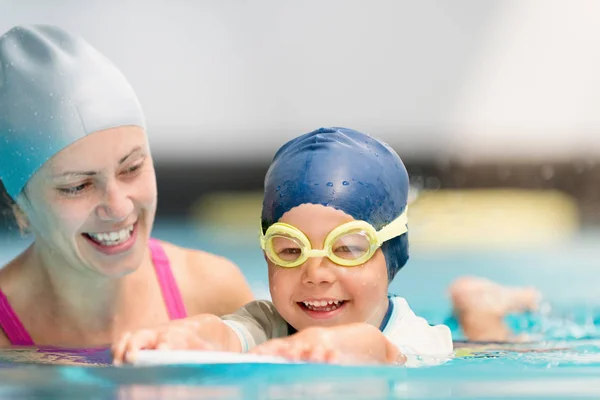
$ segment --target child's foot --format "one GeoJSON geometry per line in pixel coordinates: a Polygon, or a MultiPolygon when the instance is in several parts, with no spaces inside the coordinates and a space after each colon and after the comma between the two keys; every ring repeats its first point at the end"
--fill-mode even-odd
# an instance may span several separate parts
{"type": "Polygon", "coordinates": [[[456,280],[450,285],[449,292],[455,312],[461,314],[465,314],[470,312],[485,313],[500,316],[504,316],[510,313],[516,313],[528,311],[534,311],[538,309],[541,298],[540,292],[532,287],[508,287],[500,285],[487,279],[474,277],[461,277],[456,280]]]}

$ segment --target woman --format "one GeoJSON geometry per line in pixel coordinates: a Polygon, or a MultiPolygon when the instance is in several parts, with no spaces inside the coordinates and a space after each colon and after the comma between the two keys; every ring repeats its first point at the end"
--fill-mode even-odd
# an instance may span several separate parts
{"type": "Polygon", "coordinates": [[[19,224],[34,233],[34,243],[0,270],[0,346],[21,345],[87,347],[107,345],[126,332],[202,313],[229,314],[253,299],[242,273],[228,260],[204,252],[185,249],[150,239],[157,203],[156,181],[140,104],[128,82],[114,65],[83,40],[58,28],[49,26],[15,27],[0,38],[0,178],[13,204],[19,224]]]}

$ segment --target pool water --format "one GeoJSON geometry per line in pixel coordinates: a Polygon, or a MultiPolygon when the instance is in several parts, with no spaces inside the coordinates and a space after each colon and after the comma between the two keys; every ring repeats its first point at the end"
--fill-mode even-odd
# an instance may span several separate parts
{"type": "MultiPolygon", "coordinates": [[[[448,285],[454,278],[469,274],[488,277],[501,283],[513,285],[536,285],[545,295],[545,313],[512,317],[510,324],[540,335],[544,340],[534,343],[516,345],[463,343],[460,329],[454,329],[458,357],[441,366],[415,369],[396,367],[347,367],[320,365],[221,365],[207,366],[113,367],[106,364],[111,360],[107,351],[84,355],[70,352],[22,350],[14,349],[0,352],[0,399],[37,398],[54,399],[172,399],[176,398],[245,399],[386,399],[405,398],[438,399],[450,398],[483,399],[493,398],[544,399],[600,398],[600,335],[597,331],[596,317],[600,315],[600,297],[596,293],[600,276],[598,243],[600,232],[587,232],[574,240],[562,245],[516,252],[498,251],[413,252],[409,263],[391,284],[390,291],[406,298],[414,310],[434,323],[447,322],[451,312],[446,293],[448,285]],[[39,364],[22,363],[34,358],[39,364]]],[[[221,232],[175,222],[157,223],[154,236],[184,246],[203,249],[227,256],[242,268],[257,297],[269,297],[264,261],[256,243],[244,236],[225,242],[221,232]]],[[[0,237],[0,264],[4,264],[28,243],[14,235],[0,237]]]]}

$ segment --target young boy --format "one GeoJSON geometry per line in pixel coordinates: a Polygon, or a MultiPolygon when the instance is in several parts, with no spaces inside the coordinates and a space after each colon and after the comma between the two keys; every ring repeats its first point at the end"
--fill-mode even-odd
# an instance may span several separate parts
{"type": "Polygon", "coordinates": [[[444,325],[431,326],[422,318],[416,316],[403,298],[388,294],[388,285],[408,260],[407,217],[408,174],[399,156],[386,144],[368,135],[346,128],[322,128],[296,138],[285,144],[276,154],[266,176],[262,214],[260,243],[267,261],[271,301],[253,301],[233,314],[224,316],[202,315],[171,323],[158,329],[141,331],[126,335],[113,348],[115,362],[132,361],[139,349],[200,349],[277,355],[298,361],[345,363],[398,363],[410,366],[439,363],[453,354],[451,331],[444,325]]]}

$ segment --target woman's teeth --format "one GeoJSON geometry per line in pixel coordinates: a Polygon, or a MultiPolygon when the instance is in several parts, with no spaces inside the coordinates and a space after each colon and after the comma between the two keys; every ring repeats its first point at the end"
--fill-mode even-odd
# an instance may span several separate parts
{"type": "Polygon", "coordinates": [[[312,311],[318,311],[325,312],[332,311],[340,307],[344,302],[343,300],[317,300],[315,301],[303,301],[302,304],[308,309],[312,311]]]}
{"type": "Polygon", "coordinates": [[[102,233],[88,233],[86,234],[96,242],[104,246],[115,246],[120,244],[124,242],[130,238],[134,228],[134,224],[128,227],[117,231],[102,233]]]}

